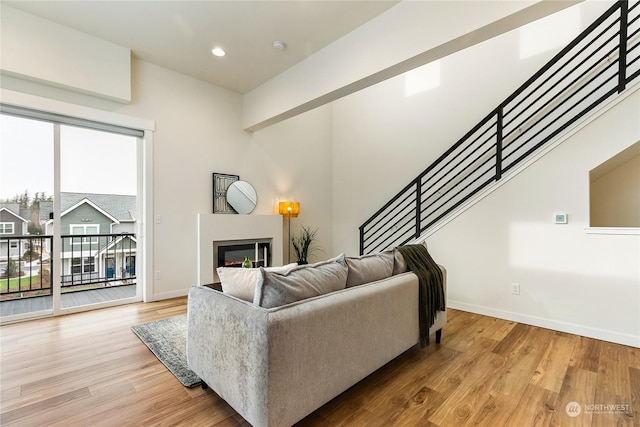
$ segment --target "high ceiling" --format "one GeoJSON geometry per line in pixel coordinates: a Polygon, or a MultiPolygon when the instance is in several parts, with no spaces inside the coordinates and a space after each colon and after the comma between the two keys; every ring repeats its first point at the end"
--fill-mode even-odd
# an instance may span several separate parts
{"type": "Polygon", "coordinates": [[[2,0],[4,4],[131,49],[134,57],[214,84],[242,94],[246,93],[392,7],[397,1],[378,0],[340,1],[292,1],[213,1],[130,1],[80,0],[66,1],[52,0],[44,1],[2,0]],[[210,51],[215,47],[222,47],[226,52],[225,57],[215,57],[210,51]],[[274,49],[273,42],[277,40],[284,42],[286,47],[281,50],[274,49]]]}

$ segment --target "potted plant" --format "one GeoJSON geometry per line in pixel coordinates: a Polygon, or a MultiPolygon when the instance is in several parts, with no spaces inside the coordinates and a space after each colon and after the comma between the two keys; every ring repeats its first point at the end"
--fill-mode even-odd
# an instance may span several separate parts
{"type": "Polygon", "coordinates": [[[299,235],[290,237],[297,258],[297,262],[299,265],[308,264],[308,256],[312,254],[317,249],[316,245],[317,239],[317,229],[310,229],[312,227],[302,226],[299,235]]]}

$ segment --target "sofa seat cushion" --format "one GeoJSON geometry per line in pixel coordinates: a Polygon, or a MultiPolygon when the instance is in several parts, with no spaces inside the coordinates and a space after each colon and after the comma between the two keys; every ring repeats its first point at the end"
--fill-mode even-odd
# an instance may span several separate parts
{"type": "Polygon", "coordinates": [[[344,255],[342,254],[337,257],[323,262],[295,267],[285,272],[273,272],[260,267],[260,275],[256,286],[253,304],[265,308],[272,308],[346,288],[347,275],[348,271],[344,255]]]}
{"type": "MultiPolygon", "coordinates": [[[[255,290],[257,282],[260,276],[260,268],[254,268],[218,267],[216,270],[220,279],[223,292],[246,301],[252,302],[255,294],[255,290]]],[[[297,266],[296,262],[284,266],[270,267],[266,267],[265,270],[270,271],[275,271],[280,272],[287,271],[297,266]]]]}
{"type": "Polygon", "coordinates": [[[389,250],[383,252],[360,256],[361,257],[345,257],[348,268],[348,274],[346,287],[351,287],[384,279],[392,276],[394,271],[394,250],[389,250]]]}

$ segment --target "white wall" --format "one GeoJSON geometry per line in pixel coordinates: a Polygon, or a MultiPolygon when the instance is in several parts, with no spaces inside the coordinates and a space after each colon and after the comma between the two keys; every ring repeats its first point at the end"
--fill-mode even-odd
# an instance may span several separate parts
{"type": "Polygon", "coordinates": [[[141,61],[133,61],[133,103],[118,109],[119,113],[150,118],[157,122],[154,137],[154,216],[161,216],[161,224],[154,224],[154,271],[161,271],[161,280],[154,280],[154,299],[183,295],[197,279],[196,257],[198,242],[196,231],[197,213],[212,213],[212,172],[235,174],[251,183],[256,189],[258,201],[254,214],[276,214],[278,200],[294,198],[302,203],[302,213],[292,224],[302,223],[321,228],[321,242],[330,247],[330,132],[330,108],[326,107],[306,114],[269,129],[251,134],[241,130],[241,95],[141,61]]]}
{"type": "MultiPolygon", "coordinates": [[[[97,109],[88,113],[97,120],[109,113],[119,113],[118,120],[128,117],[147,119],[156,123],[153,138],[153,211],[150,218],[158,218],[161,222],[153,225],[153,259],[153,271],[160,271],[160,279],[153,278],[151,298],[158,299],[184,295],[197,279],[197,248],[196,215],[212,213],[212,172],[236,174],[256,187],[258,203],[254,213],[264,215],[277,214],[277,201],[291,199],[301,201],[301,216],[292,220],[293,232],[301,223],[319,229],[320,244],[328,251],[316,254],[319,259],[329,257],[331,246],[331,106],[326,106],[254,134],[243,131],[241,125],[241,95],[142,61],[132,60],[131,75],[125,86],[131,89],[131,102],[126,105],[106,100],[85,87],[86,78],[74,78],[63,83],[39,76],[39,67],[27,67],[0,82],[3,88],[40,97],[26,105],[37,108],[53,100],[67,102],[64,113],[72,115],[85,106],[97,109]]],[[[82,44],[81,53],[94,48],[103,53],[105,45],[102,41],[18,11],[17,19],[11,14],[14,10],[3,5],[3,18],[19,20],[22,27],[29,28],[29,46],[20,37],[21,31],[13,25],[3,26],[2,67],[25,62],[39,53],[39,46],[47,46],[48,54],[65,60],[48,63],[48,75],[64,76],[70,63],[76,58],[79,62],[73,66],[83,75],[97,68],[105,69],[113,79],[107,80],[119,87],[121,79],[120,73],[113,74],[112,66],[122,64],[119,59],[87,55],[75,56],[67,51],[70,38],[75,46],[82,44]],[[4,61],[11,47],[18,51],[11,61],[4,61]]]]}
{"type": "MultiPolygon", "coordinates": [[[[308,226],[318,230],[318,251],[308,258],[310,262],[327,259],[334,255],[332,240],[332,223],[331,164],[332,160],[331,131],[332,109],[331,105],[327,105],[282,122],[254,133],[252,140],[258,152],[251,165],[271,187],[269,205],[277,212],[277,201],[300,201],[300,216],[291,219],[291,235],[297,234],[302,226],[308,226]]],[[[283,259],[286,264],[288,258],[287,246],[288,240],[288,220],[284,220],[283,225],[285,248],[283,259]]],[[[291,262],[295,261],[295,253],[291,248],[291,262]]]]}
{"type": "MultiPolygon", "coordinates": [[[[16,79],[11,82],[11,88],[28,93],[109,110],[107,114],[96,110],[95,119],[118,113],[118,118],[135,117],[153,120],[155,127],[153,142],[153,216],[159,216],[162,223],[153,225],[153,271],[160,271],[161,279],[149,277],[152,299],[162,299],[186,294],[190,286],[197,282],[197,261],[198,237],[196,231],[197,213],[212,213],[212,172],[236,174],[253,184],[257,191],[258,203],[254,214],[277,214],[277,201],[292,198],[302,202],[302,212],[299,218],[293,219],[293,230],[300,223],[319,228],[320,243],[327,248],[331,247],[331,229],[330,165],[331,157],[330,130],[331,110],[329,106],[308,113],[269,129],[251,134],[241,130],[240,95],[151,64],[134,60],[132,82],[133,93],[132,102],[125,106],[37,83],[16,79]]],[[[26,98],[37,100],[23,105],[37,108],[48,103],[33,97],[26,98]]],[[[73,115],[76,108],[68,103],[64,113],[73,115]]],[[[322,258],[330,254],[319,253],[318,257],[322,258]]]]}
{"type": "MultiPolygon", "coordinates": [[[[358,228],[361,224],[483,118],[562,48],[564,44],[532,57],[521,58],[521,30],[515,30],[442,59],[440,63],[440,81],[437,87],[406,96],[408,73],[383,82],[333,103],[333,234],[334,252],[358,253],[358,228]]],[[[554,30],[564,30],[555,39],[567,38],[566,44],[610,5],[604,2],[588,2],[556,14],[562,19],[551,17],[525,27],[525,32],[531,31],[540,38],[554,30]],[[571,23],[575,16],[579,22],[571,23]]]]}
{"type": "Polygon", "coordinates": [[[589,225],[589,170],[636,142],[640,136],[640,91],[636,93],[586,127],[517,176],[430,237],[427,243],[435,259],[448,267],[448,306],[640,347],[640,236],[588,234],[584,231],[589,225]],[[569,223],[564,225],[553,224],[554,212],[568,212],[569,223]],[[521,295],[511,295],[510,283],[520,283],[521,295]]]}
{"type": "MultiPolygon", "coordinates": [[[[639,139],[640,105],[636,94],[613,110],[459,217],[428,239],[429,248],[436,260],[447,267],[449,275],[449,306],[640,347],[640,242],[637,235],[620,236],[585,233],[584,228],[589,226],[588,171],[639,139]],[[569,225],[553,225],[553,212],[568,212],[569,225]],[[510,283],[521,284],[521,296],[511,296],[510,283]]],[[[473,126],[559,49],[525,59],[520,58],[518,30],[445,58],[441,63],[440,87],[406,97],[404,76],[400,76],[333,103],[333,236],[334,252],[358,253],[358,226],[473,126]]],[[[609,6],[596,3],[579,6],[581,16],[590,15],[579,26],[583,29],[601,10],[588,9],[609,6]]]]}

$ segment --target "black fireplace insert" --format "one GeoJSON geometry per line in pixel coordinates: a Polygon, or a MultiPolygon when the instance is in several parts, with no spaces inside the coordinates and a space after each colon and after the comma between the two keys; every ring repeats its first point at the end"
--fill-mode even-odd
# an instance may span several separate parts
{"type": "Polygon", "coordinates": [[[240,268],[247,257],[252,263],[253,268],[270,266],[271,260],[271,242],[269,238],[268,240],[258,240],[238,242],[217,242],[214,246],[214,256],[217,262],[215,267],[235,267],[240,268]]]}

